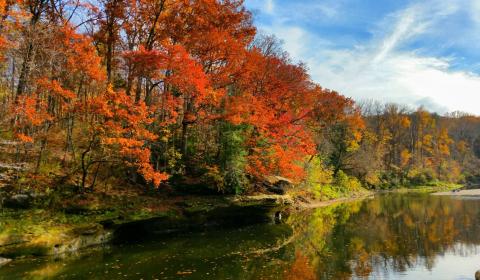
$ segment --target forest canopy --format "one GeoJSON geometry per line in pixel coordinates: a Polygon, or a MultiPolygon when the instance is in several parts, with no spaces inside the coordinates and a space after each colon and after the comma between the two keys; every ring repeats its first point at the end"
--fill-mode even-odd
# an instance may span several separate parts
{"type": "Polygon", "coordinates": [[[15,184],[38,187],[65,184],[76,185],[80,191],[93,190],[100,184],[122,184],[141,185],[151,188],[165,188],[178,185],[202,184],[219,193],[243,193],[253,191],[254,183],[267,175],[278,175],[323,194],[331,189],[346,191],[359,187],[380,188],[438,183],[476,181],[480,152],[480,117],[458,112],[441,116],[421,108],[413,109],[399,105],[370,102],[357,103],[333,90],[325,89],[311,79],[306,65],[292,60],[275,37],[258,33],[242,0],[102,0],[93,2],[80,0],[0,0],[0,115],[2,162],[21,171],[15,184]]]}

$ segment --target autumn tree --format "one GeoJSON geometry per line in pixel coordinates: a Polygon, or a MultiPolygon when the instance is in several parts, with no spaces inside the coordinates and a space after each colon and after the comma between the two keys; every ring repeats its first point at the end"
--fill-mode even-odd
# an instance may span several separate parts
{"type": "Polygon", "coordinates": [[[13,160],[27,166],[31,177],[53,179],[77,185],[81,191],[93,190],[100,180],[105,182],[114,177],[130,183],[148,186],[194,184],[215,182],[215,191],[240,193],[266,175],[280,175],[291,179],[296,183],[305,183],[310,178],[329,177],[331,184],[358,185],[357,177],[366,186],[406,184],[431,180],[459,181],[465,173],[474,178],[480,155],[480,125],[477,117],[458,113],[445,116],[431,113],[422,108],[415,110],[392,104],[365,108],[334,90],[325,89],[311,80],[306,65],[291,59],[274,36],[257,34],[250,12],[246,10],[242,0],[217,1],[211,0],[186,1],[180,0],[45,1],[0,0],[0,95],[3,108],[0,123],[2,136],[16,143],[13,160]],[[324,171],[323,177],[309,174],[314,169],[324,171]]]}
{"type": "Polygon", "coordinates": [[[317,134],[317,149],[320,154],[324,154],[328,159],[329,163],[333,166],[334,174],[337,174],[341,170],[348,171],[351,167],[351,158],[358,149],[363,136],[365,126],[359,109],[351,99],[345,97],[334,91],[322,90],[320,96],[317,101],[313,115],[313,126],[317,134]]]}

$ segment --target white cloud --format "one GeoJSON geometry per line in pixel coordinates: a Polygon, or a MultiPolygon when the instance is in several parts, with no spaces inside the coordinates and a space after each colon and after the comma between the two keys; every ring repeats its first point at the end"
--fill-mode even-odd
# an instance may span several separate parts
{"type": "Polygon", "coordinates": [[[480,1],[476,0],[472,0],[470,4],[470,12],[473,20],[478,24],[480,24],[480,1]]]}
{"type": "MultiPolygon", "coordinates": [[[[454,72],[448,70],[449,62],[441,59],[417,56],[413,53],[397,54],[399,53],[390,54],[378,63],[369,63],[370,53],[361,51],[347,52],[339,52],[333,54],[332,59],[336,60],[335,63],[329,60],[316,64],[311,69],[313,78],[325,86],[339,91],[356,99],[373,99],[385,102],[395,102],[417,107],[421,105],[441,113],[456,110],[480,113],[480,77],[469,73],[460,71],[454,72]],[[343,62],[342,67],[335,67],[339,60],[343,62]],[[331,69],[340,69],[337,72],[331,69]]],[[[309,65],[316,62],[312,60],[309,65]]]]}
{"type": "Polygon", "coordinates": [[[256,12],[263,12],[267,14],[268,15],[273,15],[275,11],[275,0],[245,0],[245,5],[256,12]]]}
{"type": "Polygon", "coordinates": [[[442,32],[442,21],[463,7],[463,0],[453,1],[432,0],[412,5],[383,19],[373,31],[374,37],[371,41],[345,49],[336,48],[333,42],[326,42],[313,33],[298,26],[292,26],[291,21],[281,19],[268,26],[261,27],[265,32],[274,34],[285,42],[284,47],[296,59],[306,62],[313,80],[325,87],[337,90],[346,95],[358,99],[373,99],[385,102],[394,102],[414,106],[422,105],[438,112],[460,110],[480,114],[480,76],[466,71],[453,71],[451,65],[455,62],[450,58],[438,57],[422,55],[413,50],[407,51],[402,48],[413,39],[426,35],[442,32]]]}
{"type": "Polygon", "coordinates": [[[321,16],[326,18],[330,20],[337,17],[339,15],[339,11],[342,3],[341,4],[339,0],[334,0],[336,1],[323,1],[319,3],[315,3],[313,6],[309,7],[310,10],[315,12],[316,13],[320,13],[321,16]]]}
{"type": "Polygon", "coordinates": [[[266,0],[265,3],[265,11],[270,14],[273,14],[274,12],[275,7],[274,0],[266,0]]]}
{"type": "Polygon", "coordinates": [[[416,19],[418,12],[419,14],[418,8],[413,8],[413,7],[406,10],[400,14],[394,29],[392,33],[387,36],[383,39],[378,53],[374,59],[374,61],[379,61],[383,59],[387,55],[400,43],[405,40],[414,35],[421,32],[421,28],[415,27],[416,30],[414,32],[414,26],[417,22],[416,19]]]}

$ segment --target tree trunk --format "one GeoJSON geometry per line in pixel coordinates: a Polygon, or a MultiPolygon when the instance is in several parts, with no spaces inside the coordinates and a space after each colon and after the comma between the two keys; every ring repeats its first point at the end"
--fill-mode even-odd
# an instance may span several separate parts
{"type": "Polygon", "coordinates": [[[16,98],[16,102],[20,96],[24,93],[26,89],[27,81],[30,71],[30,68],[33,56],[33,44],[30,42],[28,45],[26,54],[25,54],[21,70],[17,87],[16,98]]]}
{"type": "Polygon", "coordinates": [[[152,84],[151,79],[146,78],[145,93],[145,103],[147,106],[151,105],[152,93],[154,86],[152,84]]]}
{"type": "Polygon", "coordinates": [[[47,144],[47,140],[46,139],[42,139],[41,144],[40,150],[37,159],[35,169],[35,174],[38,174],[40,168],[43,155],[43,153],[45,149],[47,144]]]}
{"type": "Polygon", "coordinates": [[[187,158],[187,145],[188,135],[187,131],[188,127],[188,123],[184,121],[182,123],[182,139],[181,144],[182,154],[185,161],[187,158]]]}
{"type": "Polygon", "coordinates": [[[137,79],[136,91],[135,98],[135,103],[136,103],[140,102],[141,98],[142,88],[142,79],[143,78],[139,77],[137,79]]]}

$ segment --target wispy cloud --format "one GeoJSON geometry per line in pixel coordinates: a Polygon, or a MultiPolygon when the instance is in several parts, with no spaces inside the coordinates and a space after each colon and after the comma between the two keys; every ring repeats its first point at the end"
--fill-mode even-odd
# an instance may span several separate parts
{"type": "MultiPolygon", "coordinates": [[[[373,99],[385,102],[396,102],[414,106],[423,106],[441,113],[447,111],[460,110],[480,114],[480,76],[469,69],[454,68],[459,62],[454,54],[437,56],[434,49],[444,44],[449,45],[449,38],[445,37],[445,31],[452,32],[451,37],[461,37],[444,24],[453,17],[468,14],[473,18],[474,14],[470,9],[478,4],[478,0],[455,0],[449,1],[432,0],[417,2],[385,15],[366,32],[372,33],[372,37],[348,46],[338,46],[338,36],[326,39],[324,35],[313,28],[306,28],[304,22],[286,17],[278,6],[268,23],[260,23],[260,27],[266,32],[274,34],[285,42],[284,48],[291,53],[293,58],[306,62],[309,67],[312,78],[323,86],[337,90],[356,99],[373,99]],[[433,46],[421,44],[423,38],[439,38],[444,40],[433,46]],[[465,1],[471,1],[466,6],[465,1]]],[[[480,33],[480,22],[476,30],[480,33]]],[[[480,15],[480,5],[478,5],[478,15],[480,15]]]]}
{"type": "Polygon", "coordinates": [[[275,7],[274,0],[266,0],[265,7],[265,11],[270,14],[272,14],[274,11],[275,7]]]}
{"type": "Polygon", "coordinates": [[[246,0],[245,2],[246,6],[255,11],[256,12],[262,12],[266,14],[267,15],[272,15],[274,14],[276,5],[275,4],[275,0],[246,0]]]}
{"type": "Polygon", "coordinates": [[[420,10],[416,7],[412,7],[407,9],[399,14],[395,24],[392,32],[386,36],[381,40],[381,44],[378,52],[374,59],[374,62],[378,62],[384,58],[400,43],[415,35],[415,33],[420,33],[422,28],[417,27],[418,22],[417,16],[420,10]]]}

